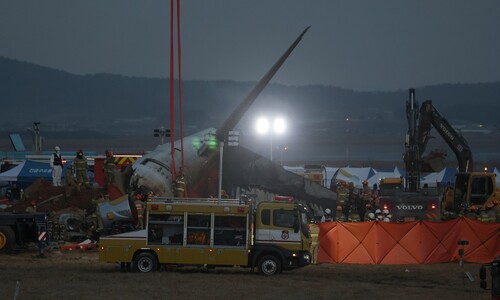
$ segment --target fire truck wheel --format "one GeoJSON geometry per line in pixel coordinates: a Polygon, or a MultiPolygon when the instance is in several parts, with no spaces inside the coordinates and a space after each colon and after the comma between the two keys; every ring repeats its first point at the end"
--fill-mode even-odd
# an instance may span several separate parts
{"type": "Polygon", "coordinates": [[[144,273],[155,271],[158,269],[158,263],[156,258],[153,254],[145,252],[144,252],[137,255],[134,260],[134,269],[138,271],[144,273]]]}
{"type": "Polygon", "coordinates": [[[11,227],[7,226],[0,226],[0,252],[5,253],[7,253],[14,249],[15,242],[15,234],[11,227]]]}
{"type": "Polygon", "coordinates": [[[258,267],[258,269],[260,273],[267,276],[271,276],[277,274],[281,272],[281,267],[279,259],[272,255],[268,255],[263,257],[259,260],[258,267]]]}

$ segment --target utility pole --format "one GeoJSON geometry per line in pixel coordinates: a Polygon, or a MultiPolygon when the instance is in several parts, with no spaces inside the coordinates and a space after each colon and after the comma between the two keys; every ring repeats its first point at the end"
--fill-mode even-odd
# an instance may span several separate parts
{"type": "MultiPolygon", "coordinates": [[[[223,162],[223,153],[225,140],[219,142],[219,150],[220,154],[219,161],[219,178],[218,195],[218,199],[219,203],[221,201],[222,191],[222,184],[223,162]]],[[[229,131],[227,137],[227,145],[230,146],[238,146],[239,144],[239,132],[237,131],[229,131]]]]}
{"type": "Polygon", "coordinates": [[[40,152],[42,151],[43,139],[41,135],[40,134],[40,122],[33,122],[33,127],[28,129],[32,134],[33,148],[33,152],[40,152]]]}
{"type": "Polygon", "coordinates": [[[154,129],[154,136],[157,137],[161,137],[161,144],[164,144],[164,137],[170,137],[171,135],[171,130],[166,128],[162,126],[163,127],[161,127],[154,129]]]}

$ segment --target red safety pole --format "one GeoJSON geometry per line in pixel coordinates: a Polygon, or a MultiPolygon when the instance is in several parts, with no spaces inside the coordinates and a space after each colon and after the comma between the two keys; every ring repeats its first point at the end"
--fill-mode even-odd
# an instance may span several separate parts
{"type": "Polygon", "coordinates": [[[170,129],[171,133],[170,137],[171,143],[171,168],[172,180],[176,180],[175,155],[175,144],[174,146],[175,140],[175,120],[174,118],[175,114],[174,95],[175,97],[174,88],[174,29],[174,0],[171,0],[170,19],[170,129]]]}

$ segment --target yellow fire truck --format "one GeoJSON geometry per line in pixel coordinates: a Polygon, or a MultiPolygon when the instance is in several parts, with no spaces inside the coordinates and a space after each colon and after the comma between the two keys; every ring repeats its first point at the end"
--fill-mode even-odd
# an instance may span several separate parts
{"type": "Polygon", "coordinates": [[[260,273],[266,275],[273,275],[283,271],[310,265],[310,252],[311,238],[308,226],[305,207],[297,203],[275,201],[258,203],[242,198],[246,201],[235,199],[197,199],[155,198],[146,206],[146,229],[132,232],[119,234],[100,238],[99,256],[101,261],[119,263],[123,266],[130,265],[139,272],[149,272],[157,270],[161,265],[194,265],[211,267],[226,266],[239,266],[257,268],[260,273]]]}

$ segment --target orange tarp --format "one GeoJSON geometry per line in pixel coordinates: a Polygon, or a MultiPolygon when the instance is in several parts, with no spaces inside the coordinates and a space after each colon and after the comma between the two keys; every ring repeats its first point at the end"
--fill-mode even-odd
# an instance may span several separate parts
{"type": "Polygon", "coordinates": [[[487,223],[466,218],[462,218],[444,222],[417,221],[401,223],[371,222],[327,222],[319,224],[320,231],[319,236],[319,247],[317,261],[323,263],[387,264],[426,264],[455,261],[460,259],[459,249],[464,249],[463,261],[478,263],[488,263],[500,255],[500,223],[487,223]],[[458,245],[460,240],[466,240],[469,244],[464,246],[458,245]]]}

